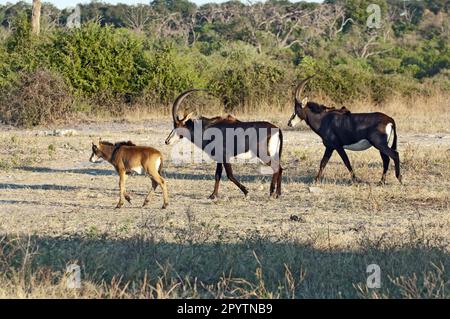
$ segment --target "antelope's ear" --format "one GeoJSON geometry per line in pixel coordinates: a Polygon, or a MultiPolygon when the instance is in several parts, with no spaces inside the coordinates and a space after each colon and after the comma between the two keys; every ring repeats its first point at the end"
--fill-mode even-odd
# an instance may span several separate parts
{"type": "Polygon", "coordinates": [[[304,97],[306,98],[303,98],[301,102],[302,108],[303,108],[307,105],[308,101],[308,97],[304,97]]]}
{"type": "Polygon", "coordinates": [[[188,114],[184,117],[183,122],[183,124],[189,120],[190,119],[191,119],[194,113],[195,112],[192,112],[188,114]]]}

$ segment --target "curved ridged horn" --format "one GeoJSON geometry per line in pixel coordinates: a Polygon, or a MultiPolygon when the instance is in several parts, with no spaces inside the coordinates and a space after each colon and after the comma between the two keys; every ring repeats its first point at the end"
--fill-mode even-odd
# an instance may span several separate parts
{"type": "Polygon", "coordinates": [[[311,78],[315,76],[315,74],[314,74],[310,76],[301,81],[297,86],[295,90],[295,98],[298,103],[300,103],[301,99],[301,95],[306,84],[311,78]]]}
{"type": "Polygon", "coordinates": [[[190,89],[180,94],[175,100],[173,104],[172,110],[172,114],[174,122],[178,119],[176,119],[177,110],[179,106],[184,99],[186,97],[192,93],[198,91],[208,91],[205,89],[190,89]]]}

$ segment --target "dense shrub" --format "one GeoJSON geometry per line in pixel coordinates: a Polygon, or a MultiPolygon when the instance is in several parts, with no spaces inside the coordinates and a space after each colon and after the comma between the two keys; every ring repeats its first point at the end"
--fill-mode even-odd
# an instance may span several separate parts
{"type": "MultiPolygon", "coordinates": [[[[247,106],[254,106],[261,102],[270,103],[276,102],[273,99],[281,96],[274,92],[283,80],[284,72],[282,66],[277,64],[268,57],[257,53],[255,49],[248,46],[238,46],[225,49],[220,52],[219,56],[213,57],[218,62],[212,71],[213,75],[209,85],[210,89],[218,95],[224,98],[225,106],[229,110],[247,106]]],[[[289,89],[285,86],[284,90],[289,89]]]]}
{"type": "MultiPolygon", "coordinates": [[[[197,94],[192,106],[206,105],[212,101],[215,114],[218,103],[224,103],[227,110],[233,112],[264,107],[280,108],[291,104],[291,92],[298,80],[314,73],[317,77],[307,85],[305,93],[320,98],[331,104],[345,104],[360,100],[371,100],[381,104],[396,95],[407,96],[448,90],[449,84],[450,55],[447,2],[443,0],[412,1],[405,4],[390,0],[327,0],[320,4],[291,3],[287,1],[271,1],[250,6],[237,2],[230,2],[220,5],[208,5],[198,8],[187,0],[179,1],[153,1],[150,5],[128,6],[124,4],[114,5],[90,3],[82,6],[82,26],[76,29],[69,29],[51,19],[60,16],[59,22],[64,23],[71,10],[60,10],[44,3],[42,31],[39,37],[30,34],[31,6],[23,2],[10,6],[0,6],[0,86],[2,118],[12,123],[27,125],[51,121],[51,117],[30,102],[23,102],[18,94],[25,84],[32,86],[26,77],[37,76],[45,68],[47,76],[57,83],[57,92],[70,96],[70,91],[76,98],[74,112],[119,114],[137,107],[167,107],[180,92],[193,87],[209,88],[217,98],[208,97],[204,94],[197,94]],[[296,29],[290,29],[293,21],[265,20],[299,9],[304,11],[319,9],[323,5],[326,10],[322,12],[324,19],[333,17],[332,6],[337,5],[336,9],[342,8],[353,21],[340,29],[340,18],[333,23],[315,23],[314,16],[303,18],[296,29]],[[368,17],[367,6],[372,3],[380,5],[382,22],[381,29],[372,29],[365,26],[368,17]],[[13,111],[8,95],[20,107],[13,111]],[[407,9],[411,15],[407,18],[397,14],[407,9]],[[30,111],[25,113],[24,105],[30,105],[30,111]]],[[[41,97],[47,97],[49,92],[44,89],[41,97]]]]}
{"type": "Polygon", "coordinates": [[[91,22],[81,28],[68,31],[59,31],[49,47],[49,65],[63,75],[77,92],[89,95],[93,95],[100,92],[110,92],[114,94],[120,94],[141,92],[147,83],[145,73],[148,67],[142,46],[142,41],[128,30],[124,29],[116,29],[110,26],[102,27],[99,23],[91,22]]]}
{"type": "Polygon", "coordinates": [[[317,92],[329,97],[335,102],[340,104],[358,99],[370,97],[371,93],[370,83],[373,78],[367,66],[362,65],[356,62],[350,64],[342,63],[344,64],[333,65],[326,61],[320,60],[316,60],[311,57],[305,57],[299,65],[298,72],[302,78],[314,74],[316,75],[314,79],[309,86],[309,90],[317,92]]]}
{"type": "Polygon", "coordinates": [[[73,100],[68,87],[60,76],[45,70],[38,70],[33,72],[25,72],[20,74],[19,78],[9,90],[4,90],[0,92],[0,112],[2,121],[15,125],[28,127],[43,124],[51,124],[68,117],[72,110],[73,100]]]}
{"type": "Polygon", "coordinates": [[[146,51],[146,55],[147,67],[145,71],[146,83],[145,92],[152,97],[158,103],[168,104],[172,102],[176,95],[185,90],[194,87],[203,87],[206,85],[204,77],[202,79],[202,63],[208,63],[205,61],[201,61],[201,57],[195,55],[185,51],[181,52],[177,51],[173,46],[168,45],[154,47],[150,50],[146,51]]]}

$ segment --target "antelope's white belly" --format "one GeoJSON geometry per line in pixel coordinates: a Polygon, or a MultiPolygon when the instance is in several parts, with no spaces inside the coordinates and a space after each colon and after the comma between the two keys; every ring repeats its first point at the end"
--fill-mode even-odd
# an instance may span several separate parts
{"type": "Polygon", "coordinates": [[[238,154],[238,155],[231,158],[235,159],[242,160],[247,160],[251,159],[255,157],[254,153],[251,151],[249,151],[244,153],[238,154]]]}
{"type": "Polygon", "coordinates": [[[236,155],[238,156],[233,156],[228,159],[227,162],[232,163],[257,163],[259,160],[252,150],[247,152],[243,153],[236,155]]]}
{"type": "Polygon", "coordinates": [[[354,151],[362,151],[367,149],[371,147],[372,146],[370,142],[364,138],[356,143],[348,145],[344,145],[343,148],[346,149],[354,151]]]}
{"type": "Polygon", "coordinates": [[[142,166],[137,166],[139,167],[134,167],[130,169],[138,174],[143,174],[145,170],[144,169],[142,166]]]}

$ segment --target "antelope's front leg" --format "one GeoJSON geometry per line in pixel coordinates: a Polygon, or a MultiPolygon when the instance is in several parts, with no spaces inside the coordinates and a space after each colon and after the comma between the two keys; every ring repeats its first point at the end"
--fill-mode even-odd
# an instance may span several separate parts
{"type": "Polygon", "coordinates": [[[353,183],[358,183],[362,181],[358,178],[356,176],[350,163],[350,161],[344,149],[342,148],[337,148],[337,151],[343,161],[349,172],[353,183]]]}
{"type": "Polygon", "coordinates": [[[315,178],[315,183],[320,182],[321,178],[322,178],[323,172],[327,164],[333,153],[334,149],[327,147],[324,154],[320,164],[320,167],[317,175],[315,178]]]}
{"type": "Polygon", "coordinates": [[[124,205],[125,193],[125,186],[126,174],[124,170],[123,171],[119,171],[119,188],[120,194],[119,201],[116,207],[117,209],[120,208],[124,205]]]}
{"type": "Polygon", "coordinates": [[[215,199],[218,195],[219,186],[222,174],[223,168],[223,164],[221,163],[217,163],[215,175],[215,184],[213,193],[209,196],[209,199],[215,199]]]}

